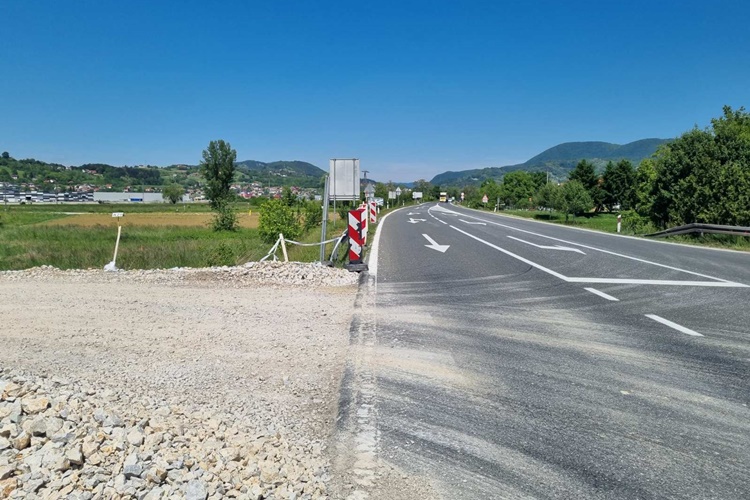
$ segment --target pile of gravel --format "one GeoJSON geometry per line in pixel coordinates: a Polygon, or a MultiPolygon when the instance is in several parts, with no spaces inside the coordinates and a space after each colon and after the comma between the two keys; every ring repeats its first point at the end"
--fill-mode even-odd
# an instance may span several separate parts
{"type": "Polygon", "coordinates": [[[17,281],[32,279],[38,280],[62,278],[68,280],[93,283],[140,282],[179,284],[181,282],[188,283],[196,281],[223,281],[229,286],[242,287],[261,284],[268,285],[314,287],[350,286],[357,283],[359,275],[343,269],[324,266],[318,263],[282,262],[250,262],[241,266],[228,266],[205,268],[180,268],[149,270],[120,270],[112,272],[98,269],[78,270],[62,270],[49,266],[42,266],[24,270],[0,272],[0,280],[17,281]]]}
{"type": "Polygon", "coordinates": [[[205,408],[171,405],[150,396],[133,396],[101,387],[87,387],[58,378],[33,377],[18,371],[0,369],[0,498],[134,498],[150,500],[168,498],[206,499],[231,498],[279,498],[310,499],[327,497],[328,465],[322,454],[325,447],[321,442],[311,441],[304,445],[292,444],[277,429],[256,429],[252,420],[236,415],[215,413],[205,408]]]}

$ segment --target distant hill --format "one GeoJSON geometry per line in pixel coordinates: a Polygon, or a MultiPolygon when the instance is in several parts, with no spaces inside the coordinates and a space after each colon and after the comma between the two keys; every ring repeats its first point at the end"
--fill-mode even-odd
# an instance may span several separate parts
{"type": "MultiPolygon", "coordinates": [[[[194,188],[204,182],[197,165],[173,165],[162,167],[147,165],[121,167],[98,163],[87,164],[69,167],[32,159],[16,159],[8,155],[1,155],[0,160],[0,183],[23,185],[30,189],[48,192],[71,189],[74,185],[84,185],[117,191],[130,187],[157,187],[172,183],[178,183],[187,188],[194,188]]],[[[293,186],[305,188],[321,188],[322,179],[326,172],[314,165],[301,161],[279,161],[268,163],[250,160],[237,163],[236,181],[242,183],[259,182],[267,186],[293,186]]]]}
{"type": "Polygon", "coordinates": [[[327,172],[312,164],[301,161],[279,161],[267,163],[251,160],[245,160],[236,164],[239,175],[238,181],[245,182],[261,182],[265,184],[270,183],[274,185],[314,188],[321,187],[323,177],[327,172]]]}
{"type": "Polygon", "coordinates": [[[616,161],[626,159],[637,165],[644,159],[649,157],[655,153],[659,146],[670,141],[666,139],[643,139],[623,145],[604,142],[570,142],[561,144],[548,149],[525,162],[520,164],[501,167],[492,167],[454,172],[450,171],[437,175],[431,180],[431,184],[440,186],[478,184],[489,178],[500,180],[506,173],[517,170],[536,171],[549,171],[551,178],[563,181],[580,160],[585,159],[593,162],[599,169],[603,169],[608,161],[616,161]]]}

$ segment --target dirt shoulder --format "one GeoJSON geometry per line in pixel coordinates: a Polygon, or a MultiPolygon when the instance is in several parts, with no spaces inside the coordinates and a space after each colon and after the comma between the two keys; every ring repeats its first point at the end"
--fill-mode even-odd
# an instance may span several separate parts
{"type": "Polygon", "coordinates": [[[325,450],[336,414],[339,385],[346,357],[356,277],[344,271],[306,265],[273,263],[254,267],[125,272],[36,270],[0,273],[0,346],[0,384],[15,384],[25,396],[6,394],[0,386],[0,414],[9,442],[25,432],[24,422],[36,417],[22,409],[23,397],[46,397],[51,403],[36,416],[63,420],[73,404],[78,420],[70,425],[75,437],[52,449],[43,450],[54,436],[42,434],[27,448],[0,450],[0,467],[16,467],[4,480],[15,479],[16,496],[43,495],[55,482],[75,475],[73,491],[128,496],[158,489],[160,498],[186,494],[191,483],[202,498],[259,494],[283,497],[295,493],[298,498],[326,496],[329,463],[325,450]],[[61,471],[35,464],[34,454],[65,453],[81,445],[86,436],[103,432],[94,454],[113,442],[112,452],[97,464],[73,464],[61,471]],[[155,482],[146,474],[157,462],[175,472],[155,482]],[[123,422],[123,432],[93,415],[97,408],[123,422]],[[127,460],[142,465],[142,474],[124,473],[127,460]],[[160,444],[145,450],[147,437],[161,431],[160,444]],[[255,464],[259,473],[246,478],[238,471],[255,464]],[[144,434],[144,442],[126,439],[133,432],[144,434]],[[44,482],[33,491],[23,489],[36,479],[44,482]],[[14,423],[11,409],[22,407],[14,423]],[[154,418],[161,422],[156,428],[148,424],[154,418]]]}

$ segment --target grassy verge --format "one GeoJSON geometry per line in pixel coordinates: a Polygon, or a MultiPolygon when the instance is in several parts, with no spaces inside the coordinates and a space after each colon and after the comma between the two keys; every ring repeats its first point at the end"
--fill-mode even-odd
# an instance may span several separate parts
{"type": "MultiPolygon", "coordinates": [[[[101,268],[112,259],[117,233],[116,224],[80,226],[72,224],[77,216],[68,216],[42,205],[43,209],[32,206],[13,207],[6,212],[0,210],[0,270],[23,269],[43,265],[50,265],[63,269],[88,268],[101,268]],[[71,220],[71,224],[65,224],[66,218],[71,220]]],[[[149,225],[124,225],[116,265],[123,269],[144,269],[182,267],[198,267],[222,265],[236,265],[259,260],[266,255],[272,245],[262,242],[256,229],[242,228],[235,232],[214,232],[208,227],[170,225],[168,218],[159,226],[149,225]]],[[[319,257],[319,247],[301,247],[289,245],[289,260],[302,261],[316,261],[319,257]]],[[[306,242],[320,241],[320,228],[314,228],[299,240],[306,242]]],[[[340,222],[337,227],[329,229],[329,238],[339,235],[345,227],[340,222]]],[[[325,257],[329,256],[333,245],[328,244],[325,257]]],[[[143,205],[147,213],[153,210],[149,205],[143,205]]],[[[81,212],[66,206],[66,212],[81,212]]],[[[162,205],[157,207],[162,213],[166,207],[162,205]]],[[[109,206],[106,211],[119,211],[109,206]]],[[[82,205],[99,209],[97,205],[82,205]]],[[[276,254],[282,259],[281,250],[276,254]]],[[[98,209],[92,213],[102,213],[98,209]]]]}
{"type": "MultiPolygon", "coordinates": [[[[609,213],[591,214],[587,216],[571,217],[566,224],[564,214],[552,212],[529,210],[505,210],[500,213],[527,218],[605,232],[616,233],[617,225],[617,214],[609,213]]],[[[739,236],[706,234],[702,236],[697,235],[685,235],[666,237],[659,240],[695,245],[746,251],[750,251],[750,238],[739,236]]],[[[623,228],[623,234],[642,236],[627,231],[623,228]]]]}

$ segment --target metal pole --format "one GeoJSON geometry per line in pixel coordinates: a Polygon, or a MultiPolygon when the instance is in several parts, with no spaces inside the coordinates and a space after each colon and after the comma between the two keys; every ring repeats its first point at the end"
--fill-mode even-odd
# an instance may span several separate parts
{"type": "Polygon", "coordinates": [[[322,242],[326,241],[327,229],[328,212],[329,196],[329,186],[330,180],[329,176],[326,176],[325,184],[324,189],[323,204],[322,208],[323,212],[323,217],[321,234],[320,257],[320,261],[322,264],[325,260],[325,246],[322,242]]]}

